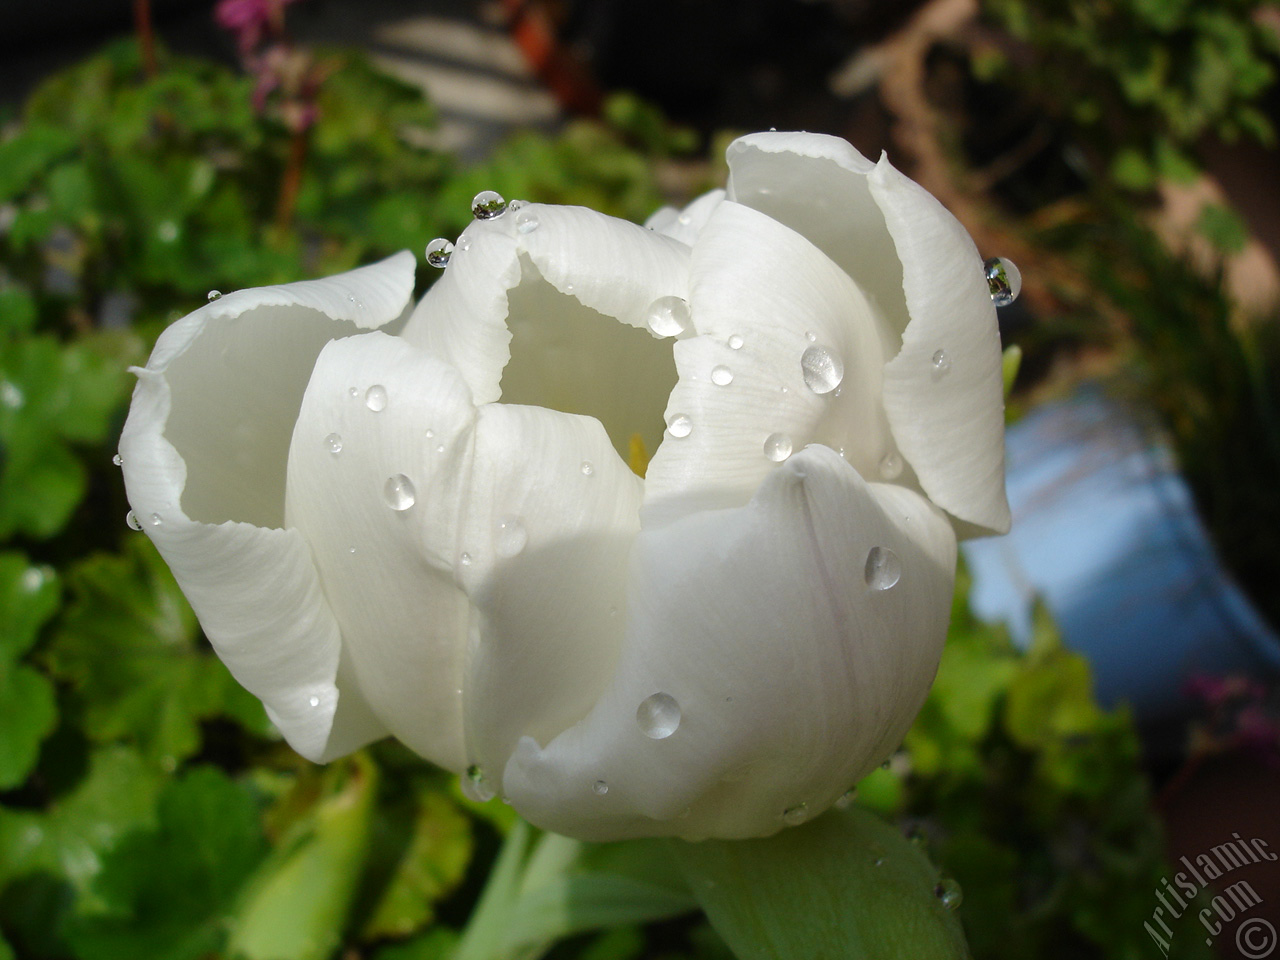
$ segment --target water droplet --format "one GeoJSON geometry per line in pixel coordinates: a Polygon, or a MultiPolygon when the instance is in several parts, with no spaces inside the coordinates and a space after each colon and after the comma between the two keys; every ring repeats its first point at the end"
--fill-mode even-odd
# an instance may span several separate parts
{"type": "Polygon", "coordinates": [[[638,707],[636,717],[640,729],[647,736],[655,740],[669,738],[678,728],[681,721],[681,710],[677,701],[667,693],[659,692],[647,697],[638,707]]]}
{"type": "Polygon", "coordinates": [[[19,408],[24,404],[25,398],[21,389],[16,385],[8,381],[0,382],[0,403],[11,409],[15,409],[19,408]]]}
{"type": "Polygon", "coordinates": [[[793,450],[793,444],[791,439],[788,435],[781,433],[772,433],[765,439],[763,448],[765,456],[773,462],[782,462],[789,458],[793,450]]]}
{"type": "Polygon", "coordinates": [[[596,795],[603,796],[607,794],[610,788],[605,780],[596,780],[592,786],[592,790],[596,795]]]}
{"type": "Polygon", "coordinates": [[[926,845],[927,837],[922,827],[918,824],[913,824],[904,829],[904,836],[909,842],[918,847],[922,847],[926,845]]]}
{"type": "Polygon", "coordinates": [[[357,553],[357,548],[353,546],[350,546],[348,552],[353,555],[357,553]]]}
{"type": "Polygon", "coordinates": [[[857,788],[853,787],[848,790],[837,799],[834,804],[837,809],[847,809],[855,801],[857,794],[857,788]]]}
{"type": "Polygon", "coordinates": [[[154,527],[162,526],[163,522],[163,518],[157,513],[152,513],[148,519],[149,524],[154,527]]]}
{"type": "Polygon", "coordinates": [[[213,289],[208,291],[207,296],[207,300],[211,302],[219,299],[223,296],[219,290],[213,289]]]}
{"type": "Polygon", "coordinates": [[[459,237],[456,247],[459,251],[465,252],[470,249],[471,243],[471,239],[464,235],[459,237]]]}
{"type": "Polygon", "coordinates": [[[354,387],[349,388],[348,393],[349,397],[353,399],[357,398],[359,394],[358,388],[354,387]]]}
{"type": "Polygon", "coordinates": [[[343,442],[341,436],[336,433],[331,433],[324,438],[324,443],[326,447],[332,455],[338,455],[343,448],[343,442]]]}
{"type": "Polygon", "coordinates": [[[934,886],[934,894],[943,905],[949,910],[955,910],[961,905],[963,897],[961,888],[958,882],[951,878],[943,878],[934,886]]]}
{"type": "Polygon", "coordinates": [[[376,384],[368,388],[365,395],[365,402],[368,409],[374,412],[379,412],[386,408],[388,398],[386,389],[382,385],[376,384]]]}
{"type": "Polygon", "coordinates": [[[485,803],[494,798],[495,792],[488,783],[483,770],[479,765],[473,764],[467,768],[465,775],[461,780],[461,785],[464,795],[476,802],[485,803]]]}
{"type": "Polygon", "coordinates": [[[734,378],[731,370],[727,367],[723,365],[718,365],[711,370],[711,379],[714,384],[718,386],[726,386],[732,383],[734,378]]]}
{"type": "Polygon", "coordinates": [[[425,432],[425,437],[428,439],[433,439],[435,435],[434,431],[428,428],[425,432]]]}
{"type": "Polygon", "coordinates": [[[816,334],[811,331],[806,331],[805,334],[806,339],[811,343],[816,342],[816,334]]]}
{"type": "Polygon", "coordinates": [[[386,481],[383,490],[384,499],[389,507],[397,512],[406,510],[414,505],[416,498],[416,492],[411,481],[404,474],[397,474],[386,481]]]}
{"type": "Polygon", "coordinates": [[[21,578],[21,583],[22,587],[26,592],[33,593],[39,590],[43,585],[46,579],[45,571],[38,567],[29,567],[23,574],[21,578]]]}
{"type": "Polygon", "coordinates": [[[880,769],[885,770],[889,770],[891,766],[891,760],[887,757],[880,765],[880,769]]]}
{"type": "Polygon", "coordinates": [[[507,204],[507,209],[513,213],[525,208],[529,205],[529,201],[522,199],[514,199],[507,204]]]}
{"type": "Polygon", "coordinates": [[[901,564],[898,557],[891,549],[877,546],[869,550],[864,569],[865,582],[873,590],[886,590],[892,587],[899,581],[901,574],[901,564]]]}
{"type": "Polygon", "coordinates": [[[685,332],[690,327],[690,313],[688,305],[684,299],[674,296],[666,296],[657,299],[649,306],[646,318],[646,324],[653,335],[658,338],[675,337],[685,332]]]}
{"type": "Polygon", "coordinates": [[[509,558],[518,555],[526,546],[528,538],[526,529],[522,519],[516,516],[509,516],[504,518],[499,522],[496,536],[495,549],[499,556],[509,558]]]}
{"type": "Polygon", "coordinates": [[[670,419],[667,424],[668,430],[673,437],[678,438],[688,437],[692,430],[692,421],[687,415],[681,414],[677,414],[670,419]]]}
{"type": "Polygon", "coordinates": [[[314,695],[310,697],[308,702],[310,706],[314,708],[319,706],[321,701],[319,697],[314,695]]]}
{"type": "Polygon", "coordinates": [[[983,266],[991,298],[997,307],[1003,307],[1012,303],[1020,293],[1022,285],[1021,273],[1014,263],[1006,258],[994,257],[985,260],[983,266]]]}
{"type": "Polygon", "coordinates": [[[728,337],[728,345],[731,349],[738,350],[742,348],[744,344],[744,339],[739,335],[735,334],[728,337]]]}
{"type": "Polygon", "coordinates": [[[117,453],[112,456],[112,462],[115,466],[119,467],[123,465],[123,459],[121,454],[117,453]]]}
{"type": "Polygon", "coordinates": [[[890,451],[884,455],[879,464],[879,469],[882,479],[889,480],[893,480],[901,475],[903,468],[903,460],[895,451],[890,451]]]}
{"type": "Polygon", "coordinates": [[[462,566],[467,567],[471,566],[473,562],[473,557],[467,552],[463,552],[460,556],[460,562],[462,566]]]}
{"type": "Polygon", "coordinates": [[[884,865],[885,861],[885,856],[876,855],[872,861],[873,865],[878,867],[884,865]]]}
{"type": "Polygon", "coordinates": [[[129,528],[135,531],[141,531],[142,527],[141,523],[138,519],[134,511],[131,510],[126,513],[126,523],[129,528]]]}
{"type": "Polygon", "coordinates": [[[435,451],[438,454],[443,454],[445,451],[445,444],[440,444],[436,446],[435,451]]]}
{"type": "Polygon", "coordinates": [[[522,234],[529,234],[538,228],[539,224],[539,220],[535,213],[531,210],[523,210],[516,216],[516,227],[518,232],[522,234]]]}
{"type": "Polygon", "coordinates": [[[479,220],[490,220],[499,217],[507,211],[507,204],[504,198],[494,190],[484,190],[474,196],[470,209],[474,217],[479,220]]]}
{"type": "Polygon", "coordinates": [[[589,477],[594,474],[594,467],[592,463],[584,460],[580,466],[581,473],[585,476],[589,477]]]}
{"type": "Polygon", "coordinates": [[[931,378],[936,381],[948,373],[952,365],[950,359],[943,350],[939,349],[932,355],[931,362],[931,378]]]}
{"type": "Polygon", "coordinates": [[[794,826],[803,823],[808,817],[808,810],[807,803],[801,802],[783,811],[782,818],[788,825],[794,826]]]}
{"type": "Polygon", "coordinates": [[[437,238],[430,241],[425,247],[425,257],[428,265],[441,270],[448,265],[455,245],[445,238],[437,238]]]}
{"type": "Polygon", "coordinates": [[[843,363],[839,357],[825,347],[819,346],[811,346],[804,351],[801,358],[801,369],[805,384],[815,393],[821,395],[829,393],[841,384],[844,374],[843,363]]]}

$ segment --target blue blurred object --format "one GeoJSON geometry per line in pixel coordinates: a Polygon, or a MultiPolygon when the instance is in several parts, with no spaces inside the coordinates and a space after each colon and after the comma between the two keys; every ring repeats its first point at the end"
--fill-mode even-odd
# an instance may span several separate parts
{"type": "Polygon", "coordinates": [[[1068,398],[1040,407],[1007,432],[1007,484],[1014,525],[1007,536],[964,543],[963,552],[973,579],[971,604],[978,617],[1007,624],[1015,641],[1023,646],[1030,642],[1033,600],[1041,596],[1054,616],[1068,646],[1086,655],[1092,665],[1098,697],[1105,705],[1127,700],[1141,726],[1157,740],[1181,741],[1182,728],[1197,706],[1186,693],[1187,679],[1198,674],[1273,676],[1280,671],[1280,641],[1220,565],[1185,480],[1179,475],[1168,447],[1131,409],[1090,384],[1068,398]]]}

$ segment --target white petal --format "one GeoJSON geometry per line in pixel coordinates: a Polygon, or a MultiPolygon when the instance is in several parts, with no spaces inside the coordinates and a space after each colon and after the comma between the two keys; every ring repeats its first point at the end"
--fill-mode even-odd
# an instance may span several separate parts
{"type": "Polygon", "coordinates": [[[882,209],[903,265],[906,300],[912,319],[904,333],[901,352],[885,367],[885,407],[895,438],[928,497],[959,519],[980,528],[981,533],[1005,533],[1011,520],[1004,485],[1004,411],[1000,335],[984,274],[981,257],[965,229],[933,196],[882,160],[868,178],[872,194],[882,209]]]}
{"type": "Polygon", "coordinates": [[[623,632],[629,553],[637,533],[643,482],[619,459],[598,420],[533,407],[499,404],[482,407],[476,433],[475,459],[463,545],[474,561],[461,575],[479,615],[466,685],[469,760],[498,778],[520,736],[533,736],[544,743],[586,715],[614,675],[623,632]]]}
{"type": "Polygon", "coordinates": [[[934,675],[948,624],[956,543],[947,519],[918,495],[901,487],[866,483],[830,449],[812,446],[772,473],[746,507],[696,514],[640,535],[634,556],[628,631],[616,680],[587,718],[547,744],[524,738],[508,765],[503,785],[514,806],[537,825],[590,840],[671,833],[689,838],[762,836],[784,827],[783,812],[797,807],[816,815],[897,746],[921,704],[934,675]],[[637,710],[650,695],[665,693],[678,703],[681,717],[673,734],[656,740],[641,730],[637,710]],[[867,556],[873,548],[891,549],[900,563],[900,580],[888,589],[871,589],[866,580],[867,556]],[[598,780],[609,786],[602,795],[591,788],[598,780]]]}
{"type": "Polygon", "coordinates": [[[403,331],[405,338],[444,359],[461,373],[477,404],[491,402],[503,395],[502,372],[509,358],[508,292],[532,271],[521,263],[524,259],[559,292],[572,296],[589,309],[643,329],[649,306],[661,296],[687,297],[688,247],[639,226],[580,207],[531,204],[492,220],[473,222],[463,233],[443,275],[422,300],[403,331]]]}
{"type": "Polygon", "coordinates": [[[650,216],[644,225],[650,229],[691,246],[695,243],[701,231],[715,209],[725,199],[725,189],[714,189],[698,197],[681,210],[669,206],[663,207],[650,216]]]}
{"type": "Polygon", "coordinates": [[[645,524],[663,523],[694,510],[740,506],[750,499],[766,475],[791,453],[814,441],[842,450],[856,468],[869,475],[888,450],[888,430],[880,411],[882,342],[870,307],[849,277],[802,236],[765,215],[735,202],[718,205],[693,251],[691,271],[691,313],[698,336],[674,344],[679,379],[666,408],[669,432],[650,464],[646,479],[645,524]],[[823,352],[844,369],[838,386],[813,380],[821,394],[807,385],[802,363],[807,354],[821,358],[823,352]]]}
{"type": "Polygon", "coordinates": [[[307,542],[294,530],[282,530],[286,458],[290,433],[315,356],[328,339],[392,321],[403,311],[413,290],[413,258],[407,252],[372,266],[324,280],[236,292],[208,304],[164,331],[139,381],[119,446],[130,504],[177,578],[217,653],[242,685],[263,700],[271,717],[297,751],[315,760],[363,745],[385,733],[367,717],[359,693],[340,677],[340,633],[322,594],[307,542]]]}
{"type": "Polygon", "coordinates": [[[467,387],[451,367],[400,339],[375,333],[331,343],[320,355],[303,401],[289,453],[288,520],[311,544],[322,581],[361,690],[382,724],[415,751],[455,772],[465,768],[461,693],[471,608],[459,583],[461,520],[469,492],[475,415],[467,387]]]}

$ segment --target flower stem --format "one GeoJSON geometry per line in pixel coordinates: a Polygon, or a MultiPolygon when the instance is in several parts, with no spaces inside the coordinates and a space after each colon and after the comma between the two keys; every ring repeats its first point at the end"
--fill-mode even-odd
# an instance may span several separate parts
{"type": "Polygon", "coordinates": [[[133,8],[135,29],[144,70],[148,78],[153,78],[157,73],[158,68],[155,47],[155,39],[151,13],[151,5],[150,0],[134,0],[133,8]]]}
{"type": "Polygon", "coordinates": [[[282,238],[291,227],[308,150],[308,132],[305,128],[292,132],[287,161],[282,176],[275,214],[275,228],[282,238]]]}

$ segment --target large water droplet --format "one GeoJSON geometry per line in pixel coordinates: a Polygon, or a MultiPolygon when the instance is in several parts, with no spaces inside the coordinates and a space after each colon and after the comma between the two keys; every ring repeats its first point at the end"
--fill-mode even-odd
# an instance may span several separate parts
{"type": "Polygon", "coordinates": [[[336,433],[331,433],[324,438],[324,444],[331,454],[335,456],[339,454],[343,448],[343,442],[341,436],[336,433]]]}
{"type": "Polygon", "coordinates": [[[677,414],[670,419],[667,424],[668,430],[673,437],[678,438],[683,438],[689,436],[692,430],[692,421],[686,414],[677,414]]]}
{"type": "Polygon", "coordinates": [[[984,272],[992,301],[998,307],[1008,306],[1018,297],[1022,286],[1022,279],[1020,271],[1013,262],[1006,258],[994,257],[984,261],[984,272]]]}
{"type": "Polygon", "coordinates": [[[384,485],[383,491],[384,499],[388,506],[395,511],[404,511],[413,506],[416,500],[416,491],[411,481],[404,474],[398,474],[389,478],[384,485]]]}
{"type": "Polygon", "coordinates": [[[605,780],[596,780],[592,785],[592,789],[595,794],[599,796],[603,796],[607,794],[610,788],[605,780]]]}
{"type": "Polygon", "coordinates": [[[448,265],[455,245],[445,238],[437,238],[430,241],[425,247],[425,257],[428,264],[435,268],[442,269],[448,265]]]}
{"type": "Polygon", "coordinates": [[[495,792],[489,784],[482,768],[476,764],[471,764],[461,779],[462,792],[470,799],[476,802],[485,803],[493,799],[495,792]]]}
{"type": "Polygon", "coordinates": [[[379,412],[386,408],[388,397],[386,389],[382,385],[376,384],[366,390],[365,401],[367,408],[374,412],[379,412]]]}
{"type": "Polygon", "coordinates": [[[772,433],[765,439],[763,448],[765,456],[773,462],[782,462],[789,458],[793,450],[793,444],[789,435],[782,433],[772,433]]]}
{"type": "Polygon", "coordinates": [[[714,384],[718,386],[726,386],[732,383],[734,377],[732,372],[727,366],[721,365],[716,365],[711,372],[711,379],[714,384]]]}
{"type": "Polygon", "coordinates": [[[535,212],[531,210],[521,210],[516,217],[516,227],[518,232],[522,234],[529,234],[538,228],[539,224],[539,220],[535,212]]]}
{"type": "Polygon", "coordinates": [[[474,217],[479,220],[490,220],[501,216],[507,209],[507,204],[504,198],[494,190],[484,190],[474,196],[470,209],[474,217]]]}
{"type": "Polygon", "coordinates": [[[728,337],[728,345],[731,349],[740,350],[744,344],[744,339],[739,335],[735,334],[728,337]]]}
{"type": "Polygon", "coordinates": [[[636,717],[637,723],[644,734],[653,739],[665,739],[677,731],[681,721],[681,710],[677,701],[667,693],[658,692],[648,697],[638,706],[636,717]]]}
{"type": "Polygon", "coordinates": [[[123,465],[123,459],[121,454],[117,453],[112,456],[112,462],[115,466],[119,467],[123,465]]]}
{"type": "Polygon", "coordinates": [[[811,346],[804,351],[801,358],[802,375],[805,383],[814,393],[821,395],[829,393],[839,386],[843,379],[844,371],[842,360],[830,350],[822,346],[811,346]]]}
{"type": "Polygon", "coordinates": [[[809,813],[807,803],[801,802],[783,811],[782,818],[785,823],[793,826],[798,825],[804,822],[808,819],[809,813]]]}
{"type": "Polygon", "coordinates": [[[890,451],[882,457],[879,465],[879,469],[882,479],[887,480],[893,480],[901,475],[903,468],[903,462],[901,457],[894,451],[890,451]]]}
{"type": "Polygon", "coordinates": [[[899,581],[901,574],[901,563],[896,554],[889,548],[877,546],[869,550],[864,569],[864,576],[868,587],[874,590],[886,590],[892,587],[899,581]]]}
{"type": "Polygon", "coordinates": [[[509,516],[504,518],[499,522],[495,541],[495,549],[499,556],[510,558],[519,554],[526,546],[528,537],[525,526],[521,518],[516,516],[509,516]]]}
{"type": "Polygon", "coordinates": [[[667,296],[656,299],[649,307],[646,318],[646,323],[653,336],[661,338],[677,336],[685,332],[690,326],[690,314],[687,302],[681,298],[674,296],[667,296]]]}
{"type": "Polygon", "coordinates": [[[951,368],[951,360],[946,354],[944,350],[940,349],[934,352],[931,359],[931,376],[933,380],[937,381],[947,374],[951,368]]]}
{"type": "Polygon", "coordinates": [[[129,528],[135,531],[142,531],[142,524],[138,519],[134,511],[131,510],[126,513],[126,523],[129,528]]]}
{"type": "Polygon", "coordinates": [[[211,302],[219,299],[223,296],[219,290],[213,289],[207,292],[207,300],[211,302]]]}
{"type": "Polygon", "coordinates": [[[963,897],[961,888],[958,882],[951,878],[944,878],[935,885],[934,894],[945,907],[950,910],[955,910],[961,905],[963,897]]]}

